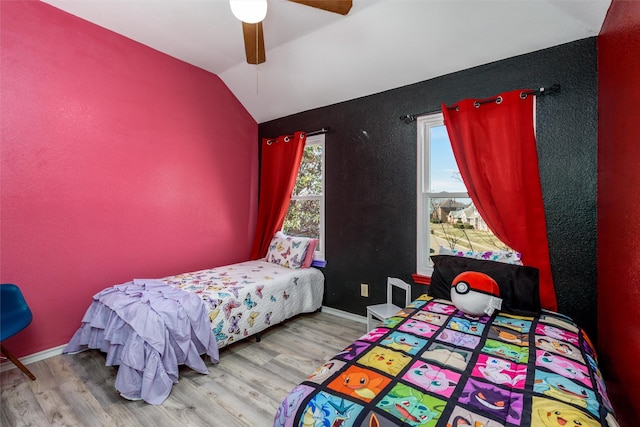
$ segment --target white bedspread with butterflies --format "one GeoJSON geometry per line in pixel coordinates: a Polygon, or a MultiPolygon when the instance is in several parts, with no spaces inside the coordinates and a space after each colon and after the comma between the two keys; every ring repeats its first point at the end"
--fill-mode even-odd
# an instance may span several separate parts
{"type": "Polygon", "coordinates": [[[262,260],[256,260],[167,277],[160,280],[174,287],[199,295],[206,305],[218,347],[220,348],[260,332],[297,314],[315,311],[321,307],[324,289],[324,275],[315,268],[292,269],[262,260]]]}

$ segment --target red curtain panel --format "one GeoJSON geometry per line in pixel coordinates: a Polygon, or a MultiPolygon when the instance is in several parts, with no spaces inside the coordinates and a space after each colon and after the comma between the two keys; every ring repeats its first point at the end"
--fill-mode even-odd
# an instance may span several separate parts
{"type": "Polygon", "coordinates": [[[306,141],[306,132],[297,132],[293,135],[284,135],[274,139],[262,139],[262,147],[258,215],[255,234],[250,259],[257,259],[265,256],[274,233],[282,228],[298,173],[306,141]]]}
{"type": "Polygon", "coordinates": [[[551,272],[545,217],[539,173],[533,114],[534,96],[525,94],[530,91],[517,90],[500,94],[495,100],[464,100],[451,107],[442,106],[445,123],[460,172],[469,194],[480,214],[494,234],[509,247],[521,253],[523,264],[539,268],[540,294],[541,304],[544,308],[557,311],[557,304],[551,272]]]}

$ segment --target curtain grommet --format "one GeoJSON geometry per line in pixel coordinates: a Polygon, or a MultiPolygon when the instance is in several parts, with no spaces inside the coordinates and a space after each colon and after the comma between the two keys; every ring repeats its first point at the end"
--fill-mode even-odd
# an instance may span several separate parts
{"type": "Polygon", "coordinates": [[[479,101],[475,101],[474,104],[473,104],[475,108],[479,108],[481,104],[480,103],[479,101]]]}
{"type": "Polygon", "coordinates": [[[497,105],[498,104],[501,104],[503,100],[502,96],[498,96],[495,101],[497,105]]]}
{"type": "Polygon", "coordinates": [[[525,100],[528,96],[528,94],[527,93],[523,91],[524,92],[519,93],[521,94],[519,95],[522,100],[525,100]]]}

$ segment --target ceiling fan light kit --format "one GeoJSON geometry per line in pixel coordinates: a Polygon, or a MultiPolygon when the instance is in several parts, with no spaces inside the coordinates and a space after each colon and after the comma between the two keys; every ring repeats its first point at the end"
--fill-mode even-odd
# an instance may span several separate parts
{"type": "MultiPolygon", "coordinates": [[[[230,0],[231,9],[235,17],[243,22],[242,26],[245,45],[245,49],[246,59],[248,64],[260,64],[266,61],[262,21],[266,17],[267,7],[267,0],[230,0]]],[[[342,15],[347,15],[352,7],[352,0],[289,0],[289,1],[322,10],[342,15]]]]}
{"type": "Polygon", "coordinates": [[[262,21],[266,17],[267,9],[267,0],[230,0],[230,5],[232,12],[236,18],[245,23],[254,24],[262,21]]]}

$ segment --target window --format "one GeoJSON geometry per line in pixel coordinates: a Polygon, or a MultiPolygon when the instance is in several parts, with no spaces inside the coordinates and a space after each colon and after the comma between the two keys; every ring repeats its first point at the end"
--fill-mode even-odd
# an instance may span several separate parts
{"type": "Polygon", "coordinates": [[[324,231],[324,150],[325,134],[308,136],[296,183],[283,227],[283,232],[290,235],[316,238],[319,240],[316,248],[315,259],[324,259],[325,250],[324,231]]]}
{"type": "Polygon", "coordinates": [[[437,113],[417,118],[417,153],[418,157],[417,176],[417,274],[430,276],[432,272],[430,255],[437,254],[440,246],[463,251],[483,251],[510,250],[495,237],[481,218],[470,199],[458,169],[441,113],[437,113]]]}

